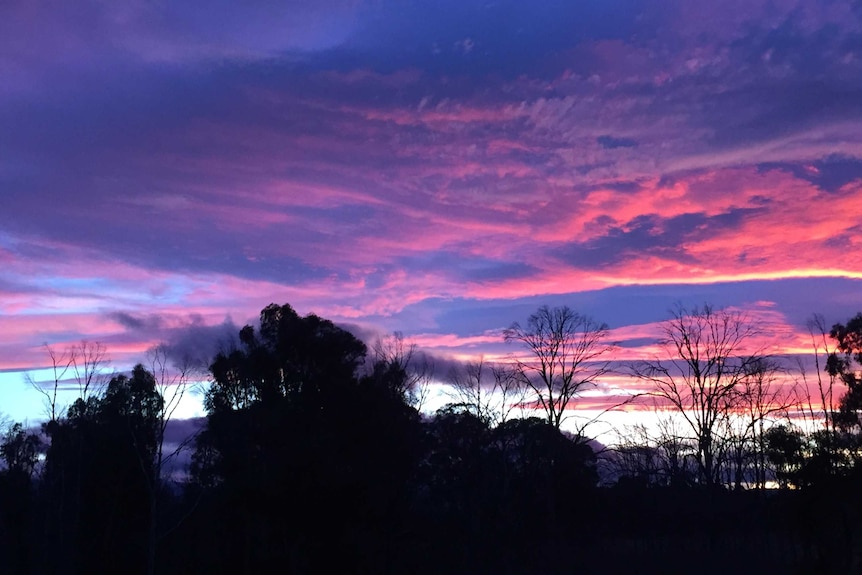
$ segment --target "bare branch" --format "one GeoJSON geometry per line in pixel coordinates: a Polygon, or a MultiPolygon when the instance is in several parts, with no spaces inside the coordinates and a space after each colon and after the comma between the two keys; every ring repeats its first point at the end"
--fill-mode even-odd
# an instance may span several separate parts
{"type": "Polygon", "coordinates": [[[374,363],[382,362],[394,364],[400,367],[406,376],[401,394],[408,403],[420,411],[429,397],[431,385],[434,377],[435,367],[433,360],[426,354],[417,350],[416,344],[412,342],[406,342],[402,333],[396,331],[391,334],[376,340],[372,346],[373,358],[374,363]]]}
{"type": "Polygon", "coordinates": [[[631,367],[632,375],[651,385],[651,395],[676,411],[692,433],[692,438],[697,444],[697,459],[701,481],[710,484],[718,483],[725,449],[723,432],[728,426],[728,414],[734,410],[739,397],[740,386],[756,372],[764,373],[764,356],[761,349],[748,349],[758,332],[749,318],[740,312],[714,309],[708,305],[690,310],[679,304],[672,312],[672,317],[664,325],[664,339],[659,342],[666,357],[643,361],[631,367]]]}
{"type": "Polygon", "coordinates": [[[608,326],[597,322],[566,307],[551,308],[542,305],[528,320],[526,328],[516,323],[503,332],[505,341],[520,343],[529,352],[527,359],[514,359],[518,380],[523,387],[532,391],[533,399],[544,413],[549,424],[559,428],[564,419],[566,410],[585,390],[596,386],[599,379],[610,371],[609,362],[601,359],[614,347],[606,342],[608,326]]]}
{"type": "Polygon", "coordinates": [[[468,363],[460,369],[454,368],[450,371],[448,379],[454,391],[455,403],[493,427],[508,420],[513,410],[522,406],[525,399],[525,389],[520,383],[517,373],[507,365],[486,364],[483,357],[474,362],[468,363]]]}

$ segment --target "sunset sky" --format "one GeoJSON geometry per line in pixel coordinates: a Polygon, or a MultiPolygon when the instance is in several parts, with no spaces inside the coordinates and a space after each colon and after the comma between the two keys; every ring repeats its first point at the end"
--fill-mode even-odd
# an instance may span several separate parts
{"type": "Polygon", "coordinates": [[[396,330],[440,358],[501,357],[514,350],[502,343],[500,331],[544,304],[569,306],[608,324],[624,358],[641,355],[674,304],[728,306],[745,311],[764,327],[776,352],[805,352],[807,317],[818,311],[830,325],[862,311],[862,3],[846,1],[481,1],[333,0],[237,3],[232,2],[68,1],[11,0],[0,7],[0,412],[37,419],[41,401],[23,383],[23,375],[46,365],[45,343],[61,348],[84,339],[104,343],[115,368],[126,369],[157,341],[206,354],[271,303],[289,303],[301,314],[314,312],[365,335],[396,330]]]}

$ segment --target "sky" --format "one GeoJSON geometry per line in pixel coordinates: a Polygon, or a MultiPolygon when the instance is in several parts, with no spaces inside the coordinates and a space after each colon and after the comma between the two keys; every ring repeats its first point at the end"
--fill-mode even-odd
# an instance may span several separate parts
{"type": "Polygon", "coordinates": [[[820,312],[829,326],[862,311],[862,6],[859,1],[693,1],[336,0],[265,2],[103,0],[10,0],[0,7],[0,411],[17,418],[38,418],[41,400],[22,382],[49,364],[45,344],[61,349],[83,340],[103,343],[115,369],[127,369],[158,341],[206,355],[270,303],[289,303],[301,314],[314,312],[363,334],[400,332],[438,358],[503,358],[514,349],[502,343],[501,330],[543,305],[566,305],[608,324],[624,358],[643,356],[672,306],[709,304],[741,310],[763,326],[775,353],[807,353],[806,319],[820,312]]]}

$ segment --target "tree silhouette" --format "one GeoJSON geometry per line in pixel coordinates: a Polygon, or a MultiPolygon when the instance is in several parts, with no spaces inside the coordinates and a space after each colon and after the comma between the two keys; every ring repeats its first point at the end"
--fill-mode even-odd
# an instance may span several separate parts
{"type": "Polygon", "coordinates": [[[399,384],[398,390],[406,402],[420,411],[428,397],[430,385],[434,375],[434,363],[428,355],[418,351],[415,343],[405,342],[403,333],[396,331],[386,336],[376,339],[372,347],[373,355],[373,369],[380,365],[386,365],[405,373],[404,381],[399,384]]]}
{"type": "Polygon", "coordinates": [[[5,469],[0,470],[0,571],[12,573],[26,573],[34,547],[34,542],[31,538],[33,521],[32,497],[33,491],[32,479],[42,447],[42,442],[38,435],[28,430],[21,423],[15,423],[6,432],[0,444],[0,455],[5,463],[5,469]]]}
{"type": "Polygon", "coordinates": [[[701,481],[709,486],[720,483],[721,462],[720,455],[724,447],[719,429],[734,407],[733,403],[742,381],[762,365],[763,359],[757,350],[749,349],[756,331],[754,325],[742,313],[725,310],[717,310],[707,305],[690,310],[679,305],[673,312],[673,317],[664,324],[664,338],[660,343],[665,355],[633,365],[633,375],[652,386],[651,395],[672,407],[685,422],[697,446],[697,460],[701,481]]]}
{"type": "Polygon", "coordinates": [[[452,407],[462,409],[477,416],[491,425],[497,425],[509,420],[514,409],[523,409],[527,391],[521,380],[518,370],[506,364],[489,364],[481,357],[477,360],[451,369],[447,378],[454,391],[452,407]]]}
{"type": "Polygon", "coordinates": [[[862,431],[862,423],[859,416],[862,411],[862,313],[858,313],[845,324],[839,323],[835,324],[830,331],[830,335],[837,343],[837,350],[832,352],[827,359],[826,370],[829,375],[837,377],[847,387],[847,391],[840,400],[836,423],[844,430],[856,433],[862,431]]]}
{"type": "Polygon", "coordinates": [[[763,436],[766,443],[766,455],[769,461],[773,466],[776,479],[781,487],[800,486],[799,473],[804,461],[804,435],[800,430],[784,425],[778,425],[767,430],[763,436]]]}
{"type": "Polygon", "coordinates": [[[389,539],[382,534],[403,532],[407,489],[419,450],[419,414],[404,401],[407,375],[398,362],[376,362],[368,375],[360,377],[357,370],[365,360],[366,346],[348,332],[315,315],[301,317],[289,306],[269,305],[261,313],[259,330],[248,325],[240,331],[241,348],[218,356],[211,367],[213,381],[204,401],[208,411],[206,428],[199,434],[191,472],[199,485],[214,492],[223,521],[214,536],[220,543],[220,565],[242,573],[257,572],[269,564],[288,564],[300,571],[329,565],[335,558],[333,551],[367,564],[371,572],[379,559],[392,551],[381,547],[389,539]],[[362,557],[371,548],[373,557],[362,557]]]}
{"type": "Polygon", "coordinates": [[[527,349],[527,355],[522,358],[516,357],[517,372],[522,384],[533,391],[533,398],[544,413],[547,422],[557,428],[562,424],[566,410],[574,407],[570,404],[584,391],[595,386],[599,378],[610,371],[608,361],[603,358],[612,348],[606,341],[608,329],[607,324],[601,324],[564,306],[553,308],[542,306],[528,318],[527,325],[523,327],[517,322],[503,332],[505,341],[521,343],[527,349]]]}
{"type": "Polygon", "coordinates": [[[109,573],[119,569],[129,573],[143,573],[146,565],[146,546],[149,518],[148,491],[154,469],[153,465],[156,443],[157,417],[161,402],[153,376],[142,365],[137,365],[129,376],[119,374],[110,380],[102,397],[91,395],[76,400],[69,408],[66,417],[50,423],[46,428],[51,440],[46,456],[44,478],[50,505],[60,511],[51,521],[55,538],[67,558],[71,572],[109,573]]]}
{"type": "MultiPolygon", "coordinates": [[[[257,573],[515,573],[618,572],[681,573],[696,563],[704,573],[817,572],[852,572],[861,507],[857,494],[858,412],[853,403],[859,360],[853,322],[835,327],[836,350],[827,363],[836,380],[849,382],[840,433],[827,428],[806,434],[788,425],[772,425],[772,415],[784,407],[776,394],[775,367],[747,344],[753,330],[740,313],[680,309],[666,327],[665,357],[637,365],[638,373],[656,385],[654,395],[671,405],[655,428],[637,427],[613,453],[618,473],[630,476],[612,487],[598,486],[597,458],[589,438],[557,428],[582,390],[607,368],[603,335],[597,337],[592,360],[571,355],[585,336],[575,328],[572,348],[532,324],[518,333],[546,342],[508,371],[479,362],[452,373],[459,400],[430,416],[421,416],[412,404],[410,358],[421,352],[397,339],[368,358],[365,344],[333,323],[315,315],[300,316],[289,306],[270,305],[262,310],[259,325],[242,328],[238,347],[218,355],[212,363],[205,426],[197,436],[188,482],[164,477],[166,423],[184,387],[176,385],[163,353],[102,385],[87,385],[64,414],[58,411],[42,428],[49,441],[42,460],[39,436],[20,425],[10,426],[0,446],[0,572],[34,574],[257,573]],[[510,380],[524,382],[528,377],[551,410],[541,418],[506,418],[510,380]],[[787,489],[774,493],[699,488],[697,484],[740,483],[743,470],[765,484],[767,468],[787,489]],[[762,449],[765,459],[749,460],[754,449],[762,449]]],[[[570,311],[545,309],[569,318],[570,311]]]]}
{"type": "Polygon", "coordinates": [[[23,476],[29,480],[32,476],[38,461],[42,448],[42,441],[38,435],[25,429],[21,423],[15,423],[5,434],[0,445],[0,454],[6,465],[7,473],[23,476]]]}

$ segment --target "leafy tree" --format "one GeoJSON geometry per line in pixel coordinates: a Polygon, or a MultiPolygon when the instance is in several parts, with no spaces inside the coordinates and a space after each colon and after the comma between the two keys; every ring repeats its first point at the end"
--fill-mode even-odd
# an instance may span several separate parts
{"type": "MultiPolygon", "coordinates": [[[[493,454],[497,462],[495,477],[500,484],[498,491],[502,496],[498,505],[509,511],[501,516],[508,530],[499,539],[508,548],[515,548],[521,545],[533,549],[540,557],[554,557],[589,532],[589,522],[583,520],[591,504],[591,493],[597,482],[596,456],[592,448],[579,437],[568,435],[538,417],[511,419],[498,426],[492,434],[493,454]]],[[[542,565],[550,573],[567,572],[563,565],[552,561],[542,565]]],[[[530,556],[528,563],[523,563],[524,557],[515,555],[521,562],[520,571],[531,569],[534,556],[530,556]]]]}
{"type": "Polygon", "coordinates": [[[313,314],[301,318],[289,305],[279,306],[272,303],[261,311],[259,331],[248,325],[239,332],[242,348],[227,354],[219,354],[211,367],[214,383],[206,395],[205,404],[210,412],[244,408],[256,403],[286,398],[294,402],[320,403],[333,391],[332,387],[338,382],[351,381],[366,355],[366,346],[348,332],[313,314]]]}
{"type": "Polygon", "coordinates": [[[856,432],[862,431],[862,422],[860,422],[860,412],[862,412],[862,313],[858,313],[845,324],[838,323],[834,325],[830,331],[830,335],[837,343],[837,350],[831,353],[827,359],[826,370],[829,375],[837,377],[847,386],[847,391],[841,399],[839,405],[839,411],[836,417],[836,424],[844,430],[856,432]]]}
{"type": "Polygon", "coordinates": [[[0,444],[0,453],[7,467],[0,472],[0,572],[19,573],[26,573],[28,568],[33,548],[32,531],[32,477],[42,449],[42,442],[38,435],[29,431],[21,423],[15,423],[6,431],[0,444]]]}
{"type": "Polygon", "coordinates": [[[107,573],[119,570],[130,573],[143,573],[145,566],[147,533],[150,519],[148,491],[155,471],[153,464],[156,446],[157,417],[162,399],[156,390],[154,376],[139,364],[129,376],[117,375],[110,380],[102,396],[92,395],[76,400],[69,408],[65,417],[48,423],[45,429],[51,440],[46,456],[44,480],[48,507],[54,512],[48,522],[52,532],[52,543],[62,551],[47,560],[67,561],[65,567],[74,572],[107,573]]]}
{"type": "Polygon", "coordinates": [[[206,428],[199,435],[191,469],[196,482],[213,494],[211,513],[220,508],[220,526],[211,534],[219,542],[220,558],[209,566],[251,574],[269,564],[291,564],[298,570],[324,567],[335,558],[332,550],[366,563],[373,572],[373,560],[360,557],[363,549],[376,549],[382,557],[392,552],[381,548],[385,531],[403,531],[402,512],[406,507],[407,488],[419,449],[419,414],[406,403],[407,374],[397,361],[376,362],[368,374],[360,378],[358,371],[365,361],[366,346],[348,332],[313,314],[301,318],[289,305],[272,305],[262,309],[259,329],[248,325],[240,331],[240,348],[217,356],[211,367],[213,381],[204,401],[208,412],[206,428]]]}
{"type": "Polygon", "coordinates": [[[0,448],[0,454],[6,465],[7,473],[24,476],[29,480],[32,476],[38,461],[43,445],[39,436],[25,429],[21,423],[15,423],[4,436],[0,448]]]}
{"type": "Polygon", "coordinates": [[[589,446],[566,435],[540,418],[509,419],[492,429],[486,419],[454,405],[441,409],[425,424],[428,440],[426,455],[420,469],[420,508],[424,510],[423,521],[434,527],[429,538],[444,542],[443,548],[433,551],[439,558],[438,569],[459,572],[477,571],[484,572],[527,571],[533,568],[535,550],[525,554],[521,551],[544,549],[551,543],[577,537],[582,525],[579,521],[590,490],[596,485],[595,455],[589,446]]]}
{"type": "Polygon", "coordinates": [[[769,428],[764,434],[764,439],[766,443],[766,455],[774,470],[776,479],[781,487],[785,488],[791,485],[799,487],[799,474],[804,462],[805,436],[800,430],[783,425],[769,428]]]}
{"type": "Polygon", "coordinates": [[[472,413],[449,408],[441,408],[425,426],[429,444],[427,456],[423,463],[423,482],[431,491],[434,500],[433,509],[436,513],[445,512],[461,521],[468,516],[474,522],[480,520],[483,493],[489,489],[490,475],[486,467],[491,431],[486,420],[472,413]]]}

